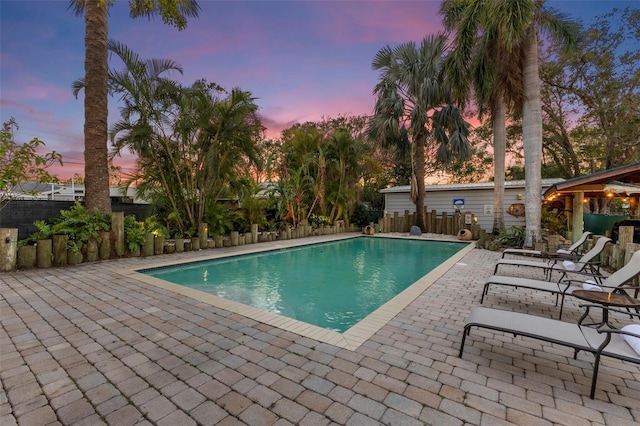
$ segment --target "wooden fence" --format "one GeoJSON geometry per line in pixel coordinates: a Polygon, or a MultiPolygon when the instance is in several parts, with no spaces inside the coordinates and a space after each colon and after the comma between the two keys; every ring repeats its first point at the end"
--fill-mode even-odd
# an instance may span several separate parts
{"type": "Polygon", "coordinates": [[[227,247],[281,240],[297,239],[318,235],[327,235],[348,232],[357,232],[361,230],[345,221],[337,221],[333,226],[323,225],[315,229],[306,224],[293,228],[287,227],[277,232],[259,232],[258,225],[253,225],[251,231],[243,234],[235,231],[226,236],[207,236],[207,224],[200,224],[197,238],[166,240],[163,237],[149,233],[145,235],[145,243],[133,250],[127,248],[124,227],[124,213],[115,211],[112,215],[112,230],[103,231],[99,239],[90,239],[78,252],[67,247],[66,235],[55,235],[50,239],[40,240],[34,245],[17,247],[18,230],[14,228],[0,228],[0,271],[10,271],[18,269],[43,268],[74,265],[79,263],[125,257],[150,256],[178,252],[227,247]]]}
{"type": "MultiPolygon", "coordinates": [[[[462,213],[457,212],[452,214],[445,212],[439,214],[435,209],[425,213],[425,215],[422,228],[423,232],[447,235],[457,235],[463,229],[470,230],[474,239],[477,239],[484,232],[476,222],[476,218],[473,214],[466,216],[462,213]]],[[[402,216],[397,211],[392,215],[386,214],[375,224],[376,232],[389,233],[397,232],[402,233],[410,232],[410,228],[415,222],[415,214],[406,210],[402,216]]]]}

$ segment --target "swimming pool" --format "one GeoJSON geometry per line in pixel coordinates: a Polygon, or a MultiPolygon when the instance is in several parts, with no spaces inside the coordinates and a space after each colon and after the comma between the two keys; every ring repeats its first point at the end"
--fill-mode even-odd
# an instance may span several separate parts
{"type": "Polygon", "coordinates": [[[345,332],[465,247],[466,243],[408,239],[359,237],[344,240],[269,251],[255,254],[229,257],[140,271],[149,276],[210,294],[340,333],[345,332]]]}

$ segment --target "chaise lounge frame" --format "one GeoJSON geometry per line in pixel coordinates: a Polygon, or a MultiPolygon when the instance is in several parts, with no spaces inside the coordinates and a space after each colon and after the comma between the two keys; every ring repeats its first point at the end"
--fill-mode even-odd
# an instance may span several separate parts
{"type": "Polygon", "coordinates": [[[580,251],[586,241],[593,233],[589,231],[584,231],[581,237],[573,244],[565,250],[570,253],[565,254],[561,253],[555,253],[551,252],[547,253],[540,250],[524,249],[511,248],[505,249],[502,253],[502,258],[509,254],[513,255],[537,257],[556,258],[569,258],[577,257],[577,255],[581,254],[580,251]]]}
{"type": "Polygon", "coordinates": [[[543,261],[538,261],[515,259],[500,259],[496,264],[494,270],[494,275],[497,275],[498,269],[501,265],[506,265],[539,268],[544,269],[546,278],[549,279],[554,271],[563,273],[561,279],[565,277],[567,272],[581,272],[585,271],[594,274],[599,274],[599,264],[594,261],[604,250],[606,245],[611,242],[611,239],[606,237],[600,237],[596,242],[594,246],[577,261],[575,262],[576,270],[568,270],[563,265],[564,259],[553,259],[547,262],[543,261]]]}
{"type": "MultiPolygon", "coordinates": [[[[569,291],[578,286],[582,286],[584,281],[575,279],[561,279],[558,283],[541,280],[496,275],[492,275],[488,280],[483,287],[480,303],[482,304],[490,286],[495,285],[507,286],[517,288],[523,288],[551,293],[556,295],[556,307],[558,303],[558,296],[560,299],[560,308],[559,319],[562,319],[564,300],[569,291]]],[[[585,280],[592,277],[604,291],[609,292],[623,292],[625,289],[635,291],[637,297],[638,287],[631,287],[623,288],[624,285],[640,275],[640,251],[634,252],[629,260],[624,266],[607,277],[599,275],[585,274],[585,280]]]]}
{"type": "Polygon", "coordinates": [[[476,307],[472,309],[463,331],[459,355],[460,359],[463,354],[466,338],[473,327],[503,332],[548,342],[568,347],[574,349],[574,360],[580,350],[591,353],[595,356],[593,367],[590,398],[594,399],[600,362],[603,356],[630,362],[636,364],[640,364],[640,357],[623,338],[625,334],[640,338],[640,335],[621,330],[605,328],[598,329],[582,325],[582,321],[589,316],[589,308],[595,308],[640,317],[639,313],[631,313],[600,305],[580,305],[586,308],[585,312],[577,324],[516,312],[484,307],[476,307]]]}

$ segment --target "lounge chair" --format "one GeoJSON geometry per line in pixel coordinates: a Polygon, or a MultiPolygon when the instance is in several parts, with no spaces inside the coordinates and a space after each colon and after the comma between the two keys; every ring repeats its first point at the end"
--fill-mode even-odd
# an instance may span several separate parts
{"type": "Polygon", "coordinates": [[[565,277],[567,272],[586,272],[594,274],[599,274],[599,268],[598,264],[594,263],[594,259],[601,254],[605,247],[612,239],[605,237],[600,237],[596,242],[593,248],[583,255],[578,261],[574,262],[568,260],[558,259],[553,259],[549,261],[539,261],[516,259],[500,259],[496,264],[494,270],[494,275],[497,275],[498,268],[502,265],[520,266],[527,267],[540,268],[544,269],[547,279],[550,279],[553,272],[556,271],[563,273],[561,279],[565,277]]]}
{"type": "Polygon", "coordinates": [[[576,242],[565,249],[560,249],[556,252],[546,252],[538,250],[526,249],[518,249],[514,248],[506,249],[502,252],[502,258],[509,254],[514,255],[538,257],[554,258],[558,257],[563,258],[571,258],[577,256],[586,240],[593,234],[589,231],[585,231],[582,235],[576,242]]]}
{"type": "Polygon", "coordinates": [[[640,275],[640,251],[636,251],[624,266],[607,277],[585,274],[584,280],[568,279],[561,279],[558,283],[541,280],[495,275],[491,276],[485,284],[482,293],[480,303],[483,303],[484,298],[488,292],[490,286],[495,285],[508,286],[518,288],[524,288],[556,294],[560,299],[560,312],[559,319],[562,319],[563,307],[565,297],[576,286],[582,286],[589,278],[598,286],[601,291],[612,292],[620,292],[626,290],[638,290],[638,287],[624,288],[624,284],[630,281],[640,275]]]}
{"type": "Polygon", "coordinates": [[[481,328],[504,332],[553,343],[574,349],[574,360],[580,350],[594,354],[595,358],[593,368],[590,398],[594,398],[599,367],[601,357],[605,356],[634,363],[640,365],[640,355],[622,336],[626,335],[640,339],[640,335],[626,327],[619,330],[606,328],[594,328],[582,325],[582,321],[589,316],[589,308],[607,309],[611,312],[618,312],[640,318],[640,314],[626,312],[600,305],[584,305],[586,311],[577,324],[527,314],[484,307],[476,307],[472,309],[464,329],[459,354],[462,358],[466,338],[470,333],[472,327],[481,328]]]}

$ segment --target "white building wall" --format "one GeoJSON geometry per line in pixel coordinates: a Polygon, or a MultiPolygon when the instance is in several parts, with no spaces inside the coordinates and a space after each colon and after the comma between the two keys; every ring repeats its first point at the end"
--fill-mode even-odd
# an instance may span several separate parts
{"type": "MultiPolygon", "coordinates": [[[[487,232],[491,232],[493,227],[493,201],[494,197],[493,182],[488,183],[466,184],[431,185],[426,186],[425,207],[428,212],[435,210],[439,215],[446,211],[451,216],[455,211],[453,204],[454,199],[464,199],[464,208],[460,209],[461,213],[472,212],[478,219],[478,225],[487,232]]],[[[385,189],[381,191],[385,196],[385,212],[392,215],[397,211],[401,216],[406,211],[415,212],[415,206],[411,200],[408,186],[385,189]]],[[[503,207],[505,224],[507,231],[512,226],[525,226],[525,217],[517,218],[505,212],[511,204],[523,203],[524,195],[524,182],[510,182],[505,185],[504,203],[503,207]],[[518,199],[518,194],[522,194],[522,199],[518,199]]],[[[560,179],[543,180],[543,190],[559,180],[560,179]]]]}

